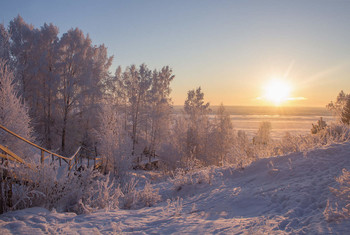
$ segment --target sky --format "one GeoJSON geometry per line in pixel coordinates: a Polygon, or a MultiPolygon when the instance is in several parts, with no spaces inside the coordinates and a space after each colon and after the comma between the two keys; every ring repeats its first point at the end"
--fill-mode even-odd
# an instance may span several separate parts
{"type": "Polygon", "coordinates": [[[63,1],[37,1],[0,0],[0,20],[6,25],[19,14],[26,22],[38,27],[46,23],[52,23],[57,26],[62,34],[72,28],[78,27],[92,39],[94,45],[104,44],[108,49],[108,53],[114,57],[111,73],[120,65],[124,68],[129,65],[146,63],[151,70],[169,65],[176,76],[172,84],[172,97],[175,105],[183,104],[187,96],[187,92],[200,86],[205,94],[205,100],[214,105],[220,104],[229,105],[270,105],[283,103],[267,99],[266,87],[273,80],[283,81],[289,86],[283,105],[294,106],[324,106],[335,99],[340,90],[350,94],[350,0],[266,1],[182,0],[172,1],[168,0],[100,1],[85,0],[63,1]]]}

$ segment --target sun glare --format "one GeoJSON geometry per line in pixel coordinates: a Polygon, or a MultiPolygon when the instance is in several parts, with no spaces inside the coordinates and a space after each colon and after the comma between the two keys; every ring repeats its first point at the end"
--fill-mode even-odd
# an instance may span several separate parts
{"type": "Polygon", "coordinates": [[[270,81],[269,81],[264,88],[264,98],[268,101],[269,101],[275,104],[274,105],[278,106],[282,104],[284,102],[288,100],[290,94],[291,88],[291,86],[286,82],[281,79],[275,79],[270,81]]]}

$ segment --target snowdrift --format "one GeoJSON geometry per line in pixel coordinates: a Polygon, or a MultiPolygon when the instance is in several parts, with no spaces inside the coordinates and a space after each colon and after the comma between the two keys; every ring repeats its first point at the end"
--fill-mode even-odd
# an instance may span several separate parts
{"type": "Polygon", "coordinates": [[[171,180],[154,184],[153,187],[158,188],[163,201],[151,207],[134,210],[118,210],[106,211],[100,210],[87,215],[77,215],[73,213],[59,213],[41,208],[32,208],[19,211],[9,212],[0,216],[0,234],[9,234],[78,233],[83,234],[100,233],[105,234],[112,233],[149,234],[153,233],[168,234],[172,233],[179,234],[191,233],[196,234],[204,233],[235,234],[328,234],[345,234],[349,232],[350,224],[349,219],[336,220],[331,222],[326,221],[324,213],[328,199],[331,203],[337,200],[328,187],[337,187],[336,177],[340,176],[343,168],[350,170],[350,143],[333,145],[303,153],[295,153],[285,156],[262,159],[243,169],[236,170],[229,167],[204,169],[205,180],[194,180],[200,173],[193,174],[190,180],[179,182],[171,180]]]}

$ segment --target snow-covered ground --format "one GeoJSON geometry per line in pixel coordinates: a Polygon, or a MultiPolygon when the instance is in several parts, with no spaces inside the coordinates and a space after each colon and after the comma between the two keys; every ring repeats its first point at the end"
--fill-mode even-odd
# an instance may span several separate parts
{"type": "Polygon", "coordinates": [[[202,183],[178,185],[174,186],[174,181],[167,181],[158,183],[153,186],[158,187],[162,196],[162,201],[154,206],[135,210],[116,210],[108,211],[100,210],[87,215],[77,215],[73,213],[59,213],[41,208],[34,208],[7,213],[0,216],[0,234],[107,234],[119,233],[130,234],[264,234],[350,234],[350,220],[344,220],[338,223],[334,222],[330,223],[326,221],[323,214],[328,200],[333,197],[328,187],[336,187],[335,177],[339,176],[343,168],[350,170],[350,142],[326,147],[305,153],[296,153],[280,157],[259,160],[243,170],[234,170],[230,168],[211,168],[208,180],[202,183]]]}

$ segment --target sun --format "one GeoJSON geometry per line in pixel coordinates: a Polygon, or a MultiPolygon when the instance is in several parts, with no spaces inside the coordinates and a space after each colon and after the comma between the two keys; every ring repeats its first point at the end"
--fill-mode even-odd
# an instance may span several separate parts
{"type": "Polygon", "coordinates": [[[281,105],[283,102],[287,101],[290,95],[291,90],[291,86],[285,80],[281,79],[273,79],[268,82],[264,87],[264,98],[270,102],[277,106],[281,105]]]}

